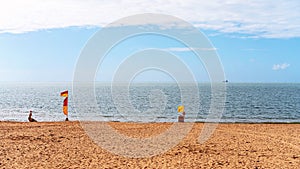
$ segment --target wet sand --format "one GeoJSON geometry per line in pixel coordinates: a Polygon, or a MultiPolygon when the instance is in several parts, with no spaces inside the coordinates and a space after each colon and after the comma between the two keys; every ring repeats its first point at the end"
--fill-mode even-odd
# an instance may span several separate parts
{"type": "MultiPolygon", "coordinates": [[[[298,169],[300,165],[300,124],[219,124],[211,138],[203,144],[198,143],[197,140],[204,123],[196,123],[190,133],[176,146],[164,153],[147,158],[129,158],[113,154],[95,144],[84,131],[79,122],[44,122],[32,123],[24,122],[0,122],[0,168],[253,168],[291,168],[298,169]]],[[[173,123],[132,123],[110,122],[109,125],[121,133],[128,136],[136,138],[142,138],[154,136],[167,130],[173,123]]]]}

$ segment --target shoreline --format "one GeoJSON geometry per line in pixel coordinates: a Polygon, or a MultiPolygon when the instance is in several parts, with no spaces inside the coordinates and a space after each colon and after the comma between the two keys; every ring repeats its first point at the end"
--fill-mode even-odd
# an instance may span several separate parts
{"type": "MultiPolygon", "coordinates": [[[[185,123],[200,123],[204,124],[205,123],[222,124],[300,124],[300,120],[299,122],[209,122],[201,121],[198,121],[194,122],[182,122],[185,123]]],[[[183,123],[181,122],[147,122],[143,122],[125,121],[89,121],[71,120],[67,121],[61,120],[63,121],[43,121],[33,122],[36,123],[47,123],[64,122],[97,122],[101,122],[112,123],[110,122],[117,123],[136,123],[141,124],[146,123],[144,124],[151,123],[183,123]]],[[[29,121],[19,121],[3,120],[5,121],[0,121],[0,123],[4,123],[2,122],[9,123],[29,123],[29,121]]]]}

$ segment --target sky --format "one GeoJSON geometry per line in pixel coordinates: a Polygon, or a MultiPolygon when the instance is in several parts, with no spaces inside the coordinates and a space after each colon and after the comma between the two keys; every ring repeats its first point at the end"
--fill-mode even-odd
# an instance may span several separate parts
{"type": "MultiPolygon", "coordinates": [[[[208,2],[196,0],[171,0],[155,0],[151,1],[141,0],[90,0],[86,1],[80,0],[29,0],[25,1],[17,0],[2,0],[0,7],[0,82],[67,82],[72,81],[75,68],[78,58],[89,39],[104,27],[117,20],[128,16],[145,13],[153,13],[171,15],[186,21],[193,25],[209,39],[218,55],[223,67],[226,78],[231,82],[300,82],[300,47],[300,1],[296,0],[254,0],[250,1],[238,0],[213,0],[208,2]]],[[[122,60],[134,52],[146,48],[156,48],[176,55],[191,68],[198,82],[207,82],[209,78],[201,62],[195,59],[191,50],[170,38],[146,35],[130,38],[116,46],[105,58],[99,68],[96,80],[108,82],[112,80],[115,71],[122,60]]],[[[152,70],[139,73],[134,80],[141,81],[173,81],[168,75],[158,71],[152,70]]],[[[165,26],[174,25],[168,22],[165,26]]]]}

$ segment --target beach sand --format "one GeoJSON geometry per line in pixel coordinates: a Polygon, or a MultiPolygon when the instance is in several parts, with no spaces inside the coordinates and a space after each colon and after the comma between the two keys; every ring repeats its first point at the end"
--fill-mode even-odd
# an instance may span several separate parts
{"type": "MultiPolygon", "coordinates": [[[[84,131],[79,122],[40,122],[36,123],[20,122],[0,122],[0,168],[253,168],[291,168],[298,169],[300,165],[300,124],[219,124],[211,138],[203,144],[198,143],[197,139],[204,123],[196,123],[190,133],[176,146],[164,153],[147,158],[129,158],[113,154],[100,147],[93,142],[84,131]]],[[[170,127],[173,123],[132,123],[110,122],[109,125],[121,133],[127,136],[141,138],[157,135],[170,127]]]]}

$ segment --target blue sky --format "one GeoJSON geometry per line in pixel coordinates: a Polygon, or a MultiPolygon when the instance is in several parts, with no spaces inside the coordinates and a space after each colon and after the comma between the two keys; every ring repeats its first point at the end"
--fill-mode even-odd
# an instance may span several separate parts
{"type": "MultiPolygon", "coordinates": [[[[300,12],[300,1],[254,1],[248,2],[236,0],[204,2],[190,0],[182,2],[176,0],[167,3],[159,0],[151,2],[145,1],[124,1],[120,3],[116,1],[43,1],[30,0],[25,2],[19,1],[8,1],[3,3],[0,8],[0,82],[64,82],[72,80],[76,63],[82,49],[89,39],[104,26],[116,20],[130,15],[148,12],[172,15],[187,21],[192,24],[205,34],[215,47],[223,66],[226,77],[230,82],[300,82],[300,47],[300,12]]],[[[110,81],[119,62],[126,56],[134,51],[149,47],[162,49],[179,56],[192,68],[198,81],[208,81],[207,74],[199,61],[193,60],[193,54],[178,43],[167,38],[152,36],[143,36],[130,39],[117,47],[105,58],[96,79],[100,81],[110,81]]],[[[160,72],[150,71],[137,76],[137,81],[167,81],[171,79],[160,72]]]]}

